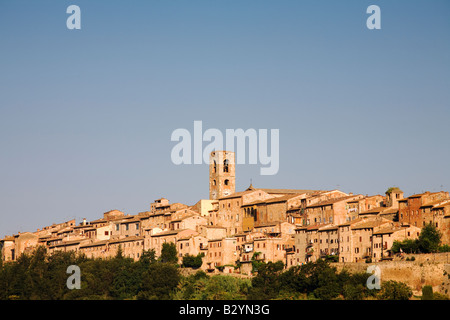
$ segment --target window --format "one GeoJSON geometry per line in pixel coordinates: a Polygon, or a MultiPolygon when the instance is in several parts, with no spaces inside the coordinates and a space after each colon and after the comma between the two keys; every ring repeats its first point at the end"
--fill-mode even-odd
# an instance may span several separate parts
{"type": "Polygon", "coordinates": [[[229,160],[227,159],[225,159],[223,163],[224,165],[223,172],[229,172],[229,160]]]}
{"type": "Polygon", "coordinates": [[[228,186],[229,185],[229,181],[227,178],[224,182],[224,184],[228,186]]]}

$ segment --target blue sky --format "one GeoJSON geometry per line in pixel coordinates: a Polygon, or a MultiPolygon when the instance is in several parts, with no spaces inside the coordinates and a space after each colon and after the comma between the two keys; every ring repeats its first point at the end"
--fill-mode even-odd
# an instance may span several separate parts
{"type": "Polygon", "coordinates": [[[208,197],[208,165],[173,165],[169,155],[175,143],[170,141],[171,132],[179,127],[193,130],[193,120],[202,120],[204,129],[280,129],[280,169],[276,176],[260,176],[258,164],[237,166],[237,190],[244,190],[252,180],[256,187],[334,189],[363,194],[382,194],[391,186],[399,186],[407,195],[424,191],[450,190],[450,125],[450,5],[448,1],[276,1],[272,0],[222,1],[20,1],[2,0],[0,4],[0,236],[26,231],[75,218],[93,220],[112,208],[132,214],[148,210],[151,202],[160,197],[188,204],[208,197]],[[81,30],[68,30],[66,9],[71,3],[81,7],[81,30]],[[381,30],[368,30],[366,9],[371,3],[381,7],[381,30]]]}

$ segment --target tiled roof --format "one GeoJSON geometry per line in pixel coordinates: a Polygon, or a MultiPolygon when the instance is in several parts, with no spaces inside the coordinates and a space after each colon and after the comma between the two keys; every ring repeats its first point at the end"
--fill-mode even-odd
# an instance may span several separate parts
{"type": "Polygon", "coordinates": [[[347,196],[346,196],[333,199],[322,201],[318,203],[309,205],[306,207],[309,208],[318,207],[332,204],[349,199],[353,197],[357,197],[358,195],[351,195],[347,196]]]}

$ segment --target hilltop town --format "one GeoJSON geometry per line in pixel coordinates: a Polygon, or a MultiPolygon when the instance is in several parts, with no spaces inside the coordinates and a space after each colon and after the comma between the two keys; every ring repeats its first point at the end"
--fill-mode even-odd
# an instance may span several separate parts
{"type": "Polygon", "coordinates": [[[287,268],[325,257],[335,257],[336,262],[374,262],[394,259],[391,249],[394,242],[418,238],[422,228],[430,223],[442,233],[442,244],[450,244],[450,192],[427,192],[406,197],[399,188],[390,188],[382,195],[348,194],[339,190],[268,189],[249,186],[246,190],[235,192],[235,153],[227,151],[211,152],[209,170],[209,199],[202,199],[193,205],[171,203],[168,199],[160,198],[151,203],[149,210],[132,215],[116,210],[108,211],[99,219],[92,221],[84,220],[78,224],[73,220],[44,227],[34,232],[26,232],[4,237],[0,242],[3,262],[16,261],[21,254],[31,252],[37,247],[43,245],[50,254],[56,251],[75,251],[83,253],[90,258],[106,258],[115,256],[120,247],[124,256],[138,260],[144,251],[153,249],[158,257],[164,243],[175,243],[180,263],[185,256],[204,254],[201,269],[208,273],[231,273],[252,274],[252,261],[282,261],[287,268]]]}

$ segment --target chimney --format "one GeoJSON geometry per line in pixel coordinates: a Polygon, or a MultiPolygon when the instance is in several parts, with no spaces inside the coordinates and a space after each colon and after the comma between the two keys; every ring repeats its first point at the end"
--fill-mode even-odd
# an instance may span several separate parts
{"type": "Polygon", "coordinates": [[[85,227],[86,223],[87,225],[86,218],[83,218],[83,224],[85,227]]]}

